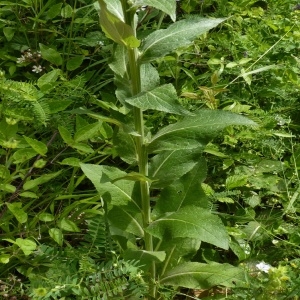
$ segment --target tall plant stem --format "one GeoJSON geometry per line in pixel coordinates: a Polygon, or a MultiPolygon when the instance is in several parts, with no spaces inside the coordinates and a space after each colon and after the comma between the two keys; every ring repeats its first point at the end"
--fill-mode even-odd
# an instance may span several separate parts
{"type": "MultiPolygon", "coordinates": [[[[133,109],[135,128],[136,132],[140,135],[135,138],[135,142],[138,161],[139,173],[145,176],[148,176],[148,155],[145,143],[144,121],[143,117],[143,113],[141,109],[134,107],[133,109]]],[[[141,79],[140,66],[137,48],[128,48],[129,71],[131,83],[131,93],[133,97],[141,92],[141,79]]],[[[147,228],[151,221],[151,214],[149,184],[147,181],[140,181],[140,186],[142,207],[143,223],[143,228],[147,228]]],[[[128,10],[128,5],[126,0],[122,0],[122,5],[126,24],[130,25],[135,31],[134,20],[134,14],[128,10]]],[[[151,277],[149,293],[151,297],[156,298],[156,289],[155,282],[156,274],[155,263],[153,262],[151,267],[150,274],[151,277]]],[[[152,235],[144,231],[144,235],[145,251],[153,251],[153,242],[152,235]]]]}

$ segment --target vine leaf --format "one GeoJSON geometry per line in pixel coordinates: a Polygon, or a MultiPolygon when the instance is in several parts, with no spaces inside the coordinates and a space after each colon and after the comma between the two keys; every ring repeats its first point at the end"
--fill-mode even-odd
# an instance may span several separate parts
{"type": "Polygon", "coordinates": [[[195,39],[202,34],[206,33],[206,32],[215,27],[225,20],[226,18],[211,19],[195,16],[191,16],[184,20],[178,21],[171,25],[166,29],[158,30],[148,35],[144,41],[141,47],[141,56],[140,58],[142,63],[149,62],[161,57],[162,57],[180,47],[183,47],[188,45],[195,39]]]}
{"type": "Polygon", "coordinates": [[[146,230],[151,234],[161,239],[167,234],[171,238],[191,238],[198,239],[224,249],[228,249],[229,245],[229,238],[226,230],[220,218],[209,211],[200,207],[192,206],[188,206],[182,208],[176,212],[167,215],[151,223],[146,230]]]}

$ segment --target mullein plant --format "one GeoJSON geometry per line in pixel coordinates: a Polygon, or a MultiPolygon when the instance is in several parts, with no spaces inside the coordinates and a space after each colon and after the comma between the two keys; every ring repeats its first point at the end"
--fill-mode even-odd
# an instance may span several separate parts
{"type": "Polygon", "coordinates": [[[112,116],[119,116],[109,120],[115,124],[113,145],[120,158],[129,165],[126,171],[107,165],[81,164],[81,169],[94,185],[103,201],[112,236],[120,243],[124,259],[139,260],[149,285],[148,299],[159,299],[160,287],[166,286],[207,289],[218,284],[229,287],[239,284],[244,284],[245,276],[242,269],[223,263],[200,263],[191,261],[203,241],[224,250],[229,249],[229,236],[221,219],[211,211],[210,203],[201,187],[206,175],[206,161],[201,155],[208,142],[226,127],[232,125],[246,125],[255,126],[254,122],[243,116],[226,111],[216,110],[201,110],[190,112],[181,106],[173,84],[160,84],[159,74],[152,63],[179,48],[187,46],[195,39],[227,20],[200,17],[194,15],[176,22],[176,0],[99,0],[100,25],[103,31],[115,44],[113,56],[109,67],[114,72],[116,89],[115,93],[120,105],[117,113],[112,106],[112,116]],[[153,31],[140,40],[136,32],[138,21],[137,11],[146,4],[170,16],[174,23],[167,28],[153,31]],[[145,125],[144,113],[149,111],[157,111],[178,116],[178,121],[161,129],[153,135],[145,125]]]}

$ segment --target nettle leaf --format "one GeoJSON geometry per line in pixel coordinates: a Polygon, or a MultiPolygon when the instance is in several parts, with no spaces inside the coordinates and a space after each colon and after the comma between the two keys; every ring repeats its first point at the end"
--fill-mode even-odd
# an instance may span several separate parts
{"type": "Polygon", "coordinates": [[[133,202],[136,207],[140,210],[140,206],[135,198],[133,198],[135,183],[134,181],[122,180],[118,180],[112,183],[114,180],[118,179],[127,175],[127,173],[122,171],[117,168],[112,167],[108,166],[104,166],[89,164],[80,164],[82,170],[86,176],[90,179],[101,196],[102,196],[113,205],[119,206],[120,205],[127,205],[128,202],[133,202]]]}
{"type": "Polygon", "coordinates": [[[147,229],[148,232],[161,239],[167,234],[171,238],[194,238],[214,245],[227,250],[229,246],[229,237],[224,225],[218,216],[214,215],[208,210],[199,207],[191,206],[187,206],[174,213],[165,216],[151,223],[147,229]]]}
{"type": "Polygon", "coordinates": [[[47,147],[44,143],[26,136],[24,136],[24,138],[29,145],[39,154],[43,156],[47,153],[48,149],[47,147]]]}
{"type": "Polygon", "coordinates": [[[174,21],[175,23],[176,17],[176,1],[174,0],[136,0],[134,4],[134,6],[142,6],[146,5],[154,7],[162,11],[171,17],[172,21],[174,21]]]}
{"type": "Polygon", "coordinates": [[[46,60],[58,66],[62,64],[62,58],[59,52],[58,52],[54,49],[46,46],[40,43],[39,45],[42,57],[46,60]]]}
{"type": "Polygon", "coordinates": [[[139,47],[140,41],[134,36],[134,31],[131,27],[108,10],[107,5],[103,0],[98,0],[100,5],[100,21],[101,27],[107,37],[111,39],[115,42],[119,44],[123,45],[127,47],[134,48],[139,47]]]}
{"type": "Polygon", "coordinates": [[[148,91],[140,93],[136,96],[126,99],[126,102],[130,104],[143,110],[151,109],[164,112],[182,115],[194,115],[182,107],[181,107],[178,101],[176,90],[172,84],[167,84],[160,86],[148,91]]]}
{"type": "Polygon", "coordinates": [[[226,111],[216,110],[200,110],[195,112],[195,116],[184,117],[182,120],[163,128],[153,137],[148,146],[149,153],[157,151],[167,150],[190,149],[198,148],[199,149],[204,149],[207,143],[211,140],[223,129],[230,125],[256,125],[256,123],[246,117],[226,111]]]}
{"type": "Polygon", "coordinates": [[[36,244],[33,240],[27,239],[16,238],[15,244],[17,244],[24,253],[26,257],[27,256],[30,255],[36,248],[37,245],[36,244]]]}
{"type": "Polygon", "coordinates": [[[248,180],[248,176],[246,175],[234,175],[226,178],[226,182],[225,185],[227,190],[233,189],[237,187],[245,186],[248,180]]]}
{"type": "Polygon", "coordinates": [[[168,185],[182,176],[191,170],[197,163],[200,157],[199,152],[192,150],[182,150],[164,151],[157,155],[152,158],[149,167],[149,177],[154,181],[151,186],[151,188],[159,188],[164,187],[168,185]]]}
{"type": "Polygon", "coordinates": [[[141,56],[140,58],[142,63],[149,62],[158,58],[162,57],[180,47],[183,47],[188,45],[195,39],[202,34],[206,33],[206,32],[215,27],[225,20],[226,18],[211,19],[195,16],[191,16],[186,19],[176,22],[165,29],[158,30],[152,33],[146,38],[141,46],[141,56]]]}
{"type": "Polygon", "coordinates": [[[7,207],[9,210],[15,217],[18,221],[20,223],[26,223],[28,217],[27,213],[23,210],[21,202],[16,202],[12,203],[6,203],[7,207]]]}
{"type": "MultiPolygon", "coordinates": [[[[204,158],[199,158],[197,163],[192,170],[162,190],[154,208],[153,214],[158,216],[162,215],[166,213],[175,212],[181,208],[185,206],[197,206],[207,208],[208,204],[208,199],[204,191],[201,186],[201,182],[202,183],[206,177],[207,167],[206,162],[204,158]]],[[[173,164],[176,165],[176,162],[173,164]]]]}
{"type": "Polygon", "coordinates": [[[24,191],[25,190],[29,190],[34,188],[39,185],[43,184],[53,179],[61,174],[62,170],[60,171],[48,174],[43,175],[35,179],[31,180],[27,180],[23,186],[24,191]]]}
{"type": "Polygon", "coordinates": [[[60,134],[65,143],[69,145],[73,145],[74,143],[74,141],[71,134],[68,130],[68,129],[64,127],[59,125],[58,128],[60,134]]]}
{"type": "Polygon", "coordinates": [[[64,218],[59,222],[59,227],[63,230],[73,232],[80,232],[80,230],[74,222],[68,219],[64,218]]]}
{"type": "Polygon", "coordinates": [[[220,285],[228,287],[241,286],[245,285],[245,273],[243,269],[226,264],[217,264],[219,263],[206,264],[194,262],[187,262],[182,264],[181,264],[164,274],[160,280],[160,284],[178,286],[194,289],[206,289],[210,288],[214,286],[220,285]]]}

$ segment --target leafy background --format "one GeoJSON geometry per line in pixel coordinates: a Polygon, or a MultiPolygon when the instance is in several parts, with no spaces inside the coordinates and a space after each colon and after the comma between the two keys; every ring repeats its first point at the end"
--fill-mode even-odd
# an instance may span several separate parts
{"type": "MultiPolygon", "coordinates": [[[[4,1],[0,7],[1,56],[0,151],[0,261],[1,297],[12,299],[61,299],[71,297],[87,299],[96,295],[105,299],[144,296],[148,287],[143,278],[143,268],[129,252],[125,258],[121,253],[126,246],[126,239],[114,240],[105,215],[105,204],[80,168],[80,163],[106,165],[134,172],[136,159],[123,131],[116,133],[117,119],[130,124],[131,120],[124,114],[114,92],[115,88],[111,54],[116,48],[100,29],[97,4],[86,1],[23,1],[4,1]],[[118,143],[126,146],[121,150],[113,145],[118,143]]],[[[298,145],[299,115],[299,8],[296,1],[204,1],[182,0],[177,3],[177,20],[195,15],[226,18],[225,22],[206,34],[198,36],[193,43],[152,63],[158,70],[161,83],[167,86],[172,83],[179,98],[181,109],[195,111],[200,108],[219,109],[246,115],[260,125],[258,129],[229,127],[204,148],[207,163],[206,179],[201,185],[213,212],[220,216],[230,238],[229,251],[212,240],[204,241],[188,267],[192,269],[194,263],[222,263],[242,266],[248,272],[248,287],[231,287],[227,296],[233,299],[263,299],[272,297],[278,299],[295,299],[299,293],[299,224],[298,213],[300,149],[298,145]],[[265,274],[255,268],[256,262],[264,261],[273,266],[272,272],[265,274]]],[[[156,9],[148,7],[139,11],[138,36],[142,38],[154,30],[172,25],[172,19],[156,9]]],[[[168,114],[152,111],[146,113],[146,123],[152,133],[179,120],[175,105],[168,114]]],[[[169,288],[168,276],[164,276],[165,286],[160,292],[162,299],[171,299],[181,294],[197,296],[195,289],[175,291],[169,288]]],[[[158,195],[154,193],[151,198],[157,205],[154,212],[159,216],[167,211],[158,195]]],[[[224,297],[224,290],[210,290],[197,292],[202,297],[224,297]]],[[[175,184],[181,186],[192,180],[187,176],[175,184]]],[[[139,228],[132,224],[131,232],[139,236],[139,228]]],[[[161,235],[154,223],[151,229],[154,235],[161,235]]],[[[170,179],[161,173],[166,185],[170,179]]],[[[151,61],[151,52],[143,59],[151,61]]],[[[166,188],[163,193],[177,193],[166,188]]],[[[133,97],[128,103],[137,105],[133,97]]],[[[186,212],[192,218],[193,212],[186,212]]],[[[112,211],[117,216],[120,211],[112,211]]]]}

